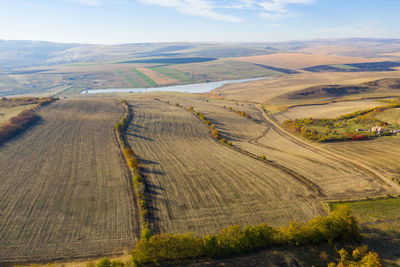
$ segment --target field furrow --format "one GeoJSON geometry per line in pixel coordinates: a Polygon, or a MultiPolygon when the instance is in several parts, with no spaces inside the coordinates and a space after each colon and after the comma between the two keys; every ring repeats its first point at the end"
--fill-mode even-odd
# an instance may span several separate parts
{"type": "Polygon", "coordinates": [[[262,120],[262,113],[247,105],[242,106],[231,103],[224,103],[220,101],[205,102],[200,99],[188,98],[184,99],[171,99],[172,102],[178,102],[182,104],[186,107],[193,106],[195,110],[200,112],[205,115],[207,119],[211,120],[221,132],[222,136],[233,142],[233,145],[241,149],[260,156],[264,155],[267,159],[292,171],[304,177],[320,188],[324,199],[329,199],[352,198],[389,194],[397,192],[392,186],[369,171],[356,164],[352,161],[337,157],[320,149],[312,144],[300,141],[280,129],[270,120],[262,120]],[[248,119],[224,108],[230,106],[234,109],[244,111],[252,116],[255,120],[248,119]]]}
{"type": "Polygon", "coordinates": [[[122,107],[114,100],[99,100],[64,100],[56,102],[40,111],[41,121],[27,131],[6,143],[0,147],[0,241],[0,262],[17,262],[54,259],[59,258],[73,258],[93,256],[101,254],[119,254],[125,249],[132,248],[137,237],[137,222],[129,180],[129,176],[115,141],[112,130],[113,124],[123,115],[122,107]]]}
{"type": "Polygon", "coordinates": [[[127,137],[131,147],[141,160],[142,171],[148,187],[148,199],[150,203],[151,223],[155,232],[193,232],[201,234],[213,232],[229,224],[249,224],[266,223],[272,225],[286,224],[291,220],[304,221],[324,213],[313,191],[286,173],[276,168],[237,152],[214,141],[205,125],[192,114],[182,109],[155,100],[130,100],[133,110],[133,120],[128,129],[127,137]]]}

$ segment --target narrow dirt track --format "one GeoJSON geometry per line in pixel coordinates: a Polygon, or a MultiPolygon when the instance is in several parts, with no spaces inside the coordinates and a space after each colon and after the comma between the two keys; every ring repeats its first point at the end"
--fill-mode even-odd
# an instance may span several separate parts
{"type": "Polygon", "coordinates": [[[400,150],[400,138],[396,136],[386,137],[360,142],[331,143],[323,144],[323,148],[334,151],[338,154],[353,158],[356,158],[361,162],[380,174],[384,176],[389,180],[395,180],[400,181],[400,162],[399,158],[400,150]]]}
{"type": "Polygon", "coordinates": [[[280,125],[267,116],[253,105],[249,104],[244,105],[220,101],[207,101],[201,99],[186,98],[170,98],[171,103],[180,102],[186,107],[193,106],[195,110],[200,112],[213,122],[220,131],[222,136],[233,142],[234,146],[260,156],[265,155],[267,160],[301,175],[321,189],[321,200],[337,199],[358,198],[396,193],[397,189],[387,180],[368,169],[362,167],[356,162],[324,150],[320,150],[318,146],[302,141],[281,129],[280,125]],[[250,120],[222,107],[231,106],[235,109],[246,112],[257,120],[250,120]]]}
{"type": "Polygon", "coordinates": [[[214,141],[205,125],[189,112],[177,107],[154,100],[130,100],[133,111],[133,120],[128,129],[127,137],[131,147],[141,160],[142,172],[147,183],[152,227],[157,232],[193,232],[202,234],[216,231],[230,224],[251,224],[266,223],[272,225],[286,224],[291,220],[304,221],[324,213],[317,199],[316,194],[307,187],[284,172],[233,150],[214,141]]]}
{"type": "Polygon", "coordinates": [[[314,151],[319,154],[324,154],[331,157],[335,158],[339,161],[351,163],[353,167],[365,173],[365,176],[370,175],[375,176],[375,180],[380,182],[379,183],[383,185],[388,185],[395,193],[400,193],[400,186],[387,178],[379,172],[363,163],[358,160],[354,160],[353,158],[347,157],[342,154],[329,150],[324,147],[320,146],[313,146],[300,138],[294,136],[289,133],[284,129],[273,119],[272,119],[264,113],[259,105],[256,105],[259,110],[263,113],[266,120],[273,127],[275,131],[286,137],[289,140],[293,140],[293,142],[304,147],[314,151]]]}
{"type": "Polygon", "coordinates": [[[129,186],[129,176],[115,141],[112,130],[113,124],[123,115],[123,108],[114,100],[61,100],[39,111],[42,119],[39,123],[0,147],[0,264],[8,262],[41,261],[120,254],[126,249],[132,248],[137,238],[137,217],[132,200],[132,192],[129,186]]]}

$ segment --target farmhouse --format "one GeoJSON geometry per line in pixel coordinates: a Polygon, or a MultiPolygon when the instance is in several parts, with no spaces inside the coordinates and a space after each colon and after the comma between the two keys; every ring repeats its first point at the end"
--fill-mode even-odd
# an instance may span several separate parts
{"type": "Polygon", "coordinates": [[[371,128],[371,132],[375,132],[380,133],[385,131],[386,130],[379,126],[375,126],[371,128]]]}

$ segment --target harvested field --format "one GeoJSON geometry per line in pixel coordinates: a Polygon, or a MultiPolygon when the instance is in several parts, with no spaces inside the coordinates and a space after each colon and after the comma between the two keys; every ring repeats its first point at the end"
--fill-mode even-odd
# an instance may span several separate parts
{"type": "Polygon", "coordinates": [[[329,65],[320,65],[304,68],[304,70],[312,72],[333,72],[337,71],[342,72],[361,72],[368,71],[366,72],[375,71],[394,71],[395,69],[394,68],[400,67],[400,63],[396,62],[387,61],[383,61],[381,62],[372,62],[362,63],[344,64],[346,65],[341,64],[337,65],[333,64],[329,65]]]}
{"type": "Polygon", "coordinates": [[[383,137],[378,139],[360,142],[352,142],[338,143],[324,144],[325,147],[347,156],[353,158],[370,166],[389,178],[400,183],[400,161],[399,157],[400,149],[400,136],[394,136],[392,137],[383,137]]]}
{"type": "Polygon", "coordinates": [[[128,129],[127,136],[129,144],[141,160],[142,168],[141,172],[147,182],[149,210],[151,216],[150,225],[156,233],[168,232],[173,233],[192,232],[200,234],[214,232],[230,224],[257,224],[263,222],[274,226],[285,224],[292,220],[303,221],[324,213],[318,201],[315,191],[281,170],[237,152],[215,141],[211,136],[207,127],[196,117],[188,111],[159,101],[135,98],[129,101],[133,110],[133,120],[128,129]]]}
{"type": "MultiPolygon", "coordinates": [[[[257,155],[265,155],[268,160],[287,168],[311,181],[319,187],[322,193],[320,199],[340,199],[340,198],[372,196],[376,195],[397,192],[391,186],[369,171],[353,163],[342,158],[336,157],[325,150],[321,150],[316,144],[310,144],[292,137],[284,131],[277,127],[273,120],[265,120],[258,122],[243,117],[233,112],[227,110],[215,105],[211,102],[199,101],[194,101],[186,97],[185,100],[175,100],[185,106],[193,106],[195,110],[202,113],[216,125],[223,137],[227,137],[228,141],[232,141],[233,145],[257,155]]],[[[245,111],[256,118],[251,112],[246,111],[246,108],[241,106],[234,106],[232,107],[245,111]]],[[[251,109],[248,105],[247,109],[251,109]]]]}
{"type": "Polygon", "coordinates": [[[377,61],[377,59],[370,59],[364,58],[350,57],[331,55],[325,55],[298,53],[276,53],[274,54],[265,55],[246,57],[239,57],[234,58],[235,60],[249,62],[259,64],[270,65],[275,67],[299,70],[305,68],[318,65],[339,64],[371,62],[377,61]]]}
{"type": "Polygon", "coordinates": [[[188,64],[175,65],[174,68],[183,72],[188,73],[193,77],[205,81],[225,80],[234,79],[239,79],[259,77],[266,77],[278,75],[283,74],[280,72],[265,68],[251,63],[231,60],[223,59],[218,59],[218,60],[193,64],[194,63],[188,64]]]}
{"type": "Polygon", "coordinates": [[[3,124],[8,122],[11,118],[16,116],[21,112],[26,109],[29,109],[35,106],[35,104],[31,104],[33,105],[25,105],[13,107],[1,107],[0,105],[0,126],[3,124]]]}
{"type": "Polygon", "coordinates": [[[386,110],[380,113],[375,116],[376,118],[387,122],[390,124],[395,124],[393,125],[400,124],[400,108],[395,108],[393,109],[386,110]]]}
{"type": "Polygon", "coordinates": [[[320,105],[313,105],[301,106],[290,108],[286,111],[281,112],[273,115],[280,122],[282,122],[289,119],[293,120],[295,119],[312,117],[313,118],[334,118],[359,110],[371,108],[382,105],[382,103],[375,100],[357,100],[353,101],[343,101],[320,105]]]}
{"type": "Polygon", "coordinates": [[[115,100],[91,99],[93,100],[62,100],[41,109],[39,115],[43,118],[36,125],[0,147],[0,175],[1,179],[0,192],[0,263],[13,262],[36,261],[85,257],[121,253],[125,249],[132,248],[137,237],[138,228],[136,214],[127,171],[112,131],[113,124],[123,115],[123,107],[115,100]]]}
{"type": "Polygon", "coordinates": [[[154,81],[159,85],[165,85],[170,84],[179,83],[179,81],[170,77],[163,75],[149,68],[137,68],[137,70],[138,70],[147,76],[154,81]]]}
{"type": "MultiPolygon", "coordinates": [[[[212,91],[210,95],[218,95],[227,99],[234,99],[238,101],[249,101],[259,103],[267,103],[276,105],[297,104],[301,104],[320,103],[335,97],[330,96],[312,99],[288,99],[287,95],[291,92],[295,92],[313,86],[341,84],[339,85],[353,85],[373,81],[384,78],[399,78],[400,71],[392,71],[390,72],[369,72],[347,73],[306,73],[294,74],[287,76],[277,78],[225,85],[212,91]]],[[[358,98],[365,97],[377,97],[398,95],[398,90],[390,90],[385,88],[384,90],[377,90],[357,95],[358,98]]],[[[339,98],[344,98],[347,96],[342,96],[339,98]]],[[[348,97],[354,97],[354,95],[348,97]]]]}

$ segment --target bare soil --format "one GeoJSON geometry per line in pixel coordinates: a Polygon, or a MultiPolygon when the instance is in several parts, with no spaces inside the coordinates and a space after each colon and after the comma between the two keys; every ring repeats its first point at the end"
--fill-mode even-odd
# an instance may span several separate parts
{"type": "Polygon", "coordinates": [[[137,238],[138,226],[128,174],[113,134],[113,125],[123,114],[123,107],[115,100],[91,99],[93,100],[60,100],[42,109],[39,114],[43,118],[35,126],[0,147],[0,265],[13,262],[30,262],[121,254],[123,250],[133,248],[137,238]]]}
{"type": "Polygon", "coordinates": [[[166,232],[173,233],[193,232],[199,234],[212,233],[230,224],[241,224],[239,225],[266,223],[274,226],[286,224],[290,221],[304,221],[324,213],[314,191],[282,170],[249,157],[217,142],[212,138],[207,127],[195,116],[186,110],[159,101],[142,99],[128,101],[133,107],[133,120],[129,127],[127,135],[129,144],[141,160],[142,172],[147,184],[151,218],[151,226],[156,233],[166,232]]]}

